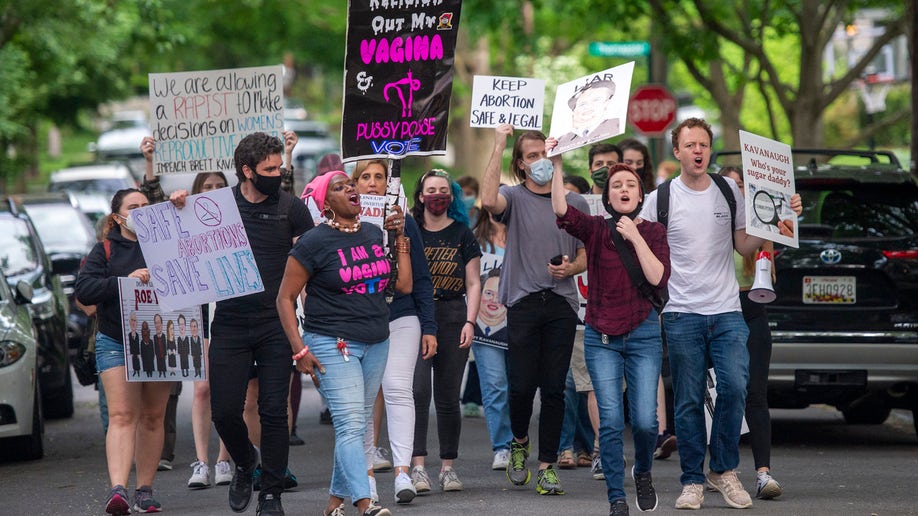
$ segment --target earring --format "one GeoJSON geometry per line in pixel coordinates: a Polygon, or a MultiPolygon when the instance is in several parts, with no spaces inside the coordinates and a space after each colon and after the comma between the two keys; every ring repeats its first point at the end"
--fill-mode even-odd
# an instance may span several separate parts
{"type": "Polygon", "coordinates": [[[335,219],[336,218],[336,214],[333,210],[333,209],[329,207],[325,207],[322,212],[324,216],[325,215],[326,219],[330,221],[335,219]],[[325,212],[331,212],[331,216],[330,216],[325,212]]]}

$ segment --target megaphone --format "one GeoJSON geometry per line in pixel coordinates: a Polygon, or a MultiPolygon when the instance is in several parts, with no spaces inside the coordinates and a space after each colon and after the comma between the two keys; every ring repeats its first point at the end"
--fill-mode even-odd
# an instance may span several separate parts
{"type": "Polygon", "coordinates": [[[759,303],[770,303],[776,299],[776,295],[773,287],[771,270],[772,266],[769,252],[765,251],[760,251],[757,256],[755,267],[755,272],[754,283],[748,293],[748,297],[751,301],[759,303]]]}

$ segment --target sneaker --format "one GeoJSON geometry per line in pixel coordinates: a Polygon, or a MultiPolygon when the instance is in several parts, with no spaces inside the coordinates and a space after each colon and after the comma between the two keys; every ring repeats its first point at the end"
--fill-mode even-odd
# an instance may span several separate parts
{"type": "Polygon", "coordinates": [[[132,510],[139,513],[155,513],[162,512],[162,508],[159,502],[158,502],[152,497],[153,491],[150,486],[142,486],[135,491],[132,510]]]}
{"type": "Polygon", "coordinates": [[[756,484],[756,498],[761,499],[771,499],[779,497],[783,493],[783,489],[779,483],[771,477],[770,472],[765,471],[757,473],[756,484]]]}
{"type": "Polygon", "coordinates": [[[341,503],[341,504],[330,512],[327,512],[323,511],[323,516],[345,516],[344,505],[344,503],[341,503]]]}
{"type": "Polygon", "coordinates": [[[646,512],[653,511],[657,508],[658,500],[652,480],[651,472],[636,473],[633,466],[631,470],[633,480],[635,481],[636,491],[636,506],[640,512],[646,512]]]}
{"type": "Polygon", "coordinates": [[[400,472],[396,477],[394,483],[395,501],[400,504],[410,503],[415,497],[417,493],[416,489],[410,477],[405,472],[400,472]]]}
{"type": "Polygon", "coordinates": [[[389,452],[384,448],[375,446],[373,458],[373,471],[388,471],[392,469],[392,463],[389,457],[389,452]]]}
{"type": "Polygon", "coordinates": [[[106,514],[117,516],[122,516],[130,514],[130,508],[126,491],[124,487],[120,484],[112,487],[105,509],[106,514]]]}
{"type": "Polygon", "coordinates": [[[369,507],[363,512],[363,516],[391,516],[391,512],[387,509],[383,508],[379,506],[372,502],[369,507]]]}
{"type": "Polygon", "coordinates": [[[229,461],[223,460],[225,461],[218,461],[215,466],[215,485],[220,486],[229,485],[233,476],[233,468],[229,461]]]}
{"type": "Polygon", "coordinates": [[[420,494],[430,492],[431,488],[430,483],[430,479],[424,467],[425,466],[414,466],[411,471],[411,479],[417,494],[420,494]]]}
{"type": "Polygon", "coordinates": [[[374,476],[368,476],[369,485],[370,491],[370,497],[371,503],[378,503],[379,501],[378,493],[377,489],[376,480],[374,476]]]}
{"type": "Polygon", "coordinates": [[[256,466],[253,475],[253,481],[252,485],[253,491],[260,491],[262,486],[261,487],[261,483],[262,469],[260,464],[256,466]]]}
{"type": "Polygon", "coordinates": [[[259,498],[256,510],[256,516],[264,515],[265,516],[284,516],[285,512],[282,506],[280,497],[270,494],[262,494],[259,498]]]}
{"type": "Polygon", "coordinates": [[[491,467],[492,470],[505,470],[509,463],[510,453],[510,449],[500,449],[494,453],[494,456],[491,467]]]}
{"type": "Polygon", "coordinates": [[[297,435],[295,431],[294,431],[290,434],[289,441],[289,445],[292,446],[298,446],[305,445],[305,441],[300,437],[297,435]]]}
{"type": "Polygon", "coordinates": [[[696,510],[700,509],[704,499],[704,490],[702,484],[688,484],[683,486],[682,492],[675,502],[675,509],[687,509],[696,510]]]}
{"type": "Polygon", "coordinates": [[[478,404],[470,402],[463,405],[463,417],[474,418],[481,417],[481,410],[478,404]]]}
{"type": "Polygon", "coordinates": [[[610,504],[609,516],[629,516],[629,508],[627,502],[624,500],[618,500],[610,504]]]}
{"type": "Polygon", "coordinates": [[[668,458],[677,448],[677,440],[676,436],[666,432],[662,434],[658,435],[656,448],[653,455],[654,459],[662,460],[668,458]]]}
{"type": "Polygon", "coordinates": [[[189,466],[194,470],[187,484],[190,489],[201,489],[210,487],[210,483],[209,468],[206,462],[200,461],[196,461],[189,466]]]}
{"type": "Polygon", "coordinates": [[[169,471],[173,470],[173,465],[171,461],[165,459],[161,459],[158,464],[157,471],[169,471]]]}
{"type": "Polygon", "coordinates": [[[447,467],[440,471],[438,479],[443,492],[461,491],[463,490],[463,486],[456,473],[452,467],[447,467]]]}
{"type": "Polygon", "coordinates": [[[593,480],[604,480],[605,478],[601,461],[601,457],[598,453],[594,453],[592,459],[591,471],[593,480]]]}
{"type": "Polygon", "coordinates": [[[236,466],[234,474],[229,486],[228,495],[230,508],[237,513],[245,512],[252,498],[255,466],[247,468],[236,466]]]}
{"type": "Polygon", "coordinates": [[[289,490],[294,488],[298,486],[298,480],[296,476],[287,468],[285,471],[284,484],[283,483],[284,490],[289,490]]]}
{"type": "Polygon", "coordinates": [[[515,485],[521,486],[526,484],[530,481],[531,475],[530,470],[525,466],[530,452],[530,442],[523,444],[518,443],[515,439],[511,443],[510,459],[506,470],[508,479],[515,485]]]}
{"type": "Polygon", "coordinates": [[[706,477],[708,486],[720,492],[723,496],[726,503],[733,508],[746,508],[752,505],[751,497],[743,487],[734,470],[729,470],[720,474],[713,472],[709,472],[706,477]]]}
{"type": "Polygon", "coordinates": [[[565,493],[555,470],[550,464],[546,469],[540,470],[537,477],[537,482],[536,489],[539,495],[564,495],[565,493]]]}

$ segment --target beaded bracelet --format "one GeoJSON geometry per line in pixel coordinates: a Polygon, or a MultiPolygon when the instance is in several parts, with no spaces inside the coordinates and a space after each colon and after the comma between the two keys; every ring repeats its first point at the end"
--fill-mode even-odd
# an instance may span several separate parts
{"type": "Polygon", "coordinates": [[[304,346],[304,348],[299,352],[292,356],[293,361],[297,361],[302,358],[305,357],[309,350],[308,346],[304,346]]]}
{"type": "Polygon", "coordinates": [[[404,237],[404,241],[400,242],[396,240],[396,249],[399,253],[403,253],[405,254],[410,253],[410,237],[404,237]]]}

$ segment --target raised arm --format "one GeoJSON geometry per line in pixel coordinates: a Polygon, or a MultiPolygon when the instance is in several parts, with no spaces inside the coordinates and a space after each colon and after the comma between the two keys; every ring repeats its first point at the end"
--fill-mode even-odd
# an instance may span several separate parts
{"type": "MultiPolygon", "coordinates": [[[[562,217],[567,213],[568,205],[566,199],[567,190],[564,188],[563,179],[562,159],[560,154],[550,157],[554,167],[551,192],[552,208],[557,217],[562,217]]],[[[546,151],[550,152],[557,144],[557,140],[553,137],[546,140],[546,151]]]]}
{"type": "Polygon", "coordinates": [[[500,169],[503,153],[506,147],[508,136],[512,134],[513,130],[513,126],[509,124],[501,124],[495,128],[494,146],[482,181],[481,190],[481,196],[482,206],[493,214],[498,215],[502,214],[505,210],[507,206],[507,200],[499,193],[500,183],[500,169]]]}

